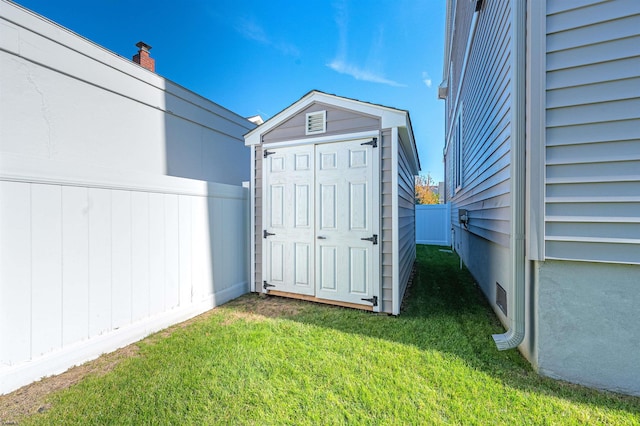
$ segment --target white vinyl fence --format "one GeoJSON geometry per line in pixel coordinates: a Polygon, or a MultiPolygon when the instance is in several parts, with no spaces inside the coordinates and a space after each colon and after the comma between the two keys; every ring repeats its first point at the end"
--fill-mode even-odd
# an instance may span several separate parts
{"type": "Polygon", "coordinates": [[[415,211],[416,217],[416,244],[422,244],[449,246],[451,243],[451,211],[450,204],[425,205],[416,205],[415,211]]]}
{"type": "Polygon", "coordinates": [[[243,187],[163,176],[108,176],[86,179],[91,170],[84,170],[76,180],[64,170],[46,170],[48,163],[22,164],[18,159],[2,157],[0,165],[0,395],[45,376],[59,373],[72,366],[131,343],[151,333],[196,315],[248,292],[247,257],[248,191],[243,187]],[[46,179],[20,172],[38,170],[46,179]]]}

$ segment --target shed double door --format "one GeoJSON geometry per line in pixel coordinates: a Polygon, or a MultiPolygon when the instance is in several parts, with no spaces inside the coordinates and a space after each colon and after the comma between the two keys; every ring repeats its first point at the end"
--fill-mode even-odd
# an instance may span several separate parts
{"type": "Polygon", "coordinates": [[[265,288],[325,299],[371,306],[372,302],[363,300],[378,296],[379,254],[377,242],[379,225],[378,204],[374,199],[379,186],[375,184],[373,146],[361,140],[266,149],[267,155],[264,159],[263,245],[265,252],[263,275],[265,288]]]}

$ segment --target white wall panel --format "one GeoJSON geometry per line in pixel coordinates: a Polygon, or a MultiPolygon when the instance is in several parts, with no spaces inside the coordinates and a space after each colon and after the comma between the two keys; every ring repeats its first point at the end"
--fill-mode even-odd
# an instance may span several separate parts
{"type": "Polygon", "coordinates": [[[88,189],[82,187],[62,186],[62,193],[62,328],[63,346],[89,337],[88,321],[89,313],[89,220],[88,189]]]}
{"type": "Polygon", "coordinates": [[[192,302],[192,290],[193,286],[192,277],[192,210],[192,197],[180,195],[179,200],[179,281],[180,282],[179,299],[180,306],[186,306],[192,302]]]}
{"type": "Polygon", "coordinates": [[[31,355],[31,263],[32,259],[31,240],[31,192],[30,185],[25,183],[7,182],[0,181],[0,365],[11,365],[22,360],[29,360],[31,355]]]}
{"type": "Polygon", "coordinates": [[[112,327],[118,328],[131,322],[132,312],[132,227],[131,218],[132,210],[131,191],[115,191],[111,193],[112,201],[112,327]]]}
{"type": "Polygon", "coordinates": [[[165,300],[165,283],[166,279],[165,270],[166,265],[165,260],[165,194],[151,193],[149,196],[150,205],[149,214],[149,237],[150,287],[149,303],[151,316],[164,310],[165,300]]]}
{"type": "Polygon", "coordinates": [[[194,197],[192,201],[192,227],[191,231],[192,245],[192,275],[193,291],[192,296],[194,301],[202,300],[205,296],[211,292],[211,285],[212,277],[211,270],[210,227],[207,200],[205,197],[194,197]]]}
{"type": "Polygon", "coordinates": [[[89,331],[90,335],[98,335],[110,329],[111,325],[112,277],[112,250],[111,191],[104,189],[90,188],[89,193],[89,331]]]}
{"type": "Polygon", "coordinates": [[[210,199],[208,201],[208,210],[210,229],[210,238],[209,245],[212,258],[221,260],[220,266],[216,265],[212,270],[213,285],[212,292],[216,289],[220,288],[228,275],[225,267],[219,267],[223,265],[229,265],[230,257],[227,249],[232,249],[234,236],[230,235],[224,221],[224,211],[221,199],[210,199]],[[216,244],[216,241],[229,241],[228,246],[225,244],[216,244]]]}
{"type": "Polygon", "coordinates": [[[179,212],[178,195],[168,194],[165,197],[165,262],[165,309],[171,309],[179,305],[179,292],[180,294],[179,284],[180,274],[179,269],[180,265],[179,258],[179,212]]]}
{"type": "Polygon", "coordinates": [[[132,260],[131,264],[132,270],[131,290],[132,304],[132,320],[135,321],[149,316],[150,284],[150,250],[149,219],[150,215],[149,198],[149,193],[143,192],[132,192],[132,260]]]}
{"type": "Polygon", "coordinates": [[[448,246],[451,245],[451,209],[450,204],[425,205],[416,205],[415,210],[416,244],[424,244],[448,246]]]}
{"type": "Polygon", "coordinates": [[[31,306],[32,322],[31,326],[32,352],[32,358],[60,347],[62,342],[62,220],[61,187],[56,185],[32,185],[31,191],[32,267],[31,306]]]}

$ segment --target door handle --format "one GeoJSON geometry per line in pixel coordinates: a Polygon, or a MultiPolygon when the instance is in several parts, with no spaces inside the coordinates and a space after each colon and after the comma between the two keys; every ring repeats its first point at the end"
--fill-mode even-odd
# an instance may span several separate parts
{"type": "Polygon", "coordinates": [[[326,237],[324,236],[318,236],[317,239],[322,240],[326,239],[326,237]]]}

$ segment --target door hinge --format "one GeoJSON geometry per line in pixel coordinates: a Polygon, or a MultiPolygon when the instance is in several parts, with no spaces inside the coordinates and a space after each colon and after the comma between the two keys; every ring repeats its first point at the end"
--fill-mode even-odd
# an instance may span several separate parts
{"type": "Polygon", "coordinates": [[[375,136],[371,141],[367,142],[361,143],[361,145],[370,145],[374,148],[377,148],[377,139],[375,136]]]}
{"type": "Polygon", "coordinates": [[[373,298],[363,298],[360,300],[372,303],[373,308],[374,307],[378,306],[378,297],[376,296],[371,297],[373,298]]]}
{"type": "Polygon", "coordinates": [[[270,155],[275,154],[275,152],[273,151],[264,150],[263,154],[264,158],[266,158],[270,155]]]}
{"type": "Polygon", "coordinates": [[[269,287],[275,287],[275,285],[267,283],[266,279],[264,282],[263,280],[263,289],[268,290],[269,287]]]}
{"type": "Polygon", "coordinates": [[[271,233],[266,230],[263,230],[263,238],[265,238],[265,239],[269,236],[277,235],[275,233],[271,233]]]}
{"type": "Polygon", "coordinates": [[[370,241],[374,244],[372,245],[377,245],[378,243],[378,236],[379,235],[375,234],[371,237],[367,238],[361,238],[361,240],[366,241],[370,241]]]}

